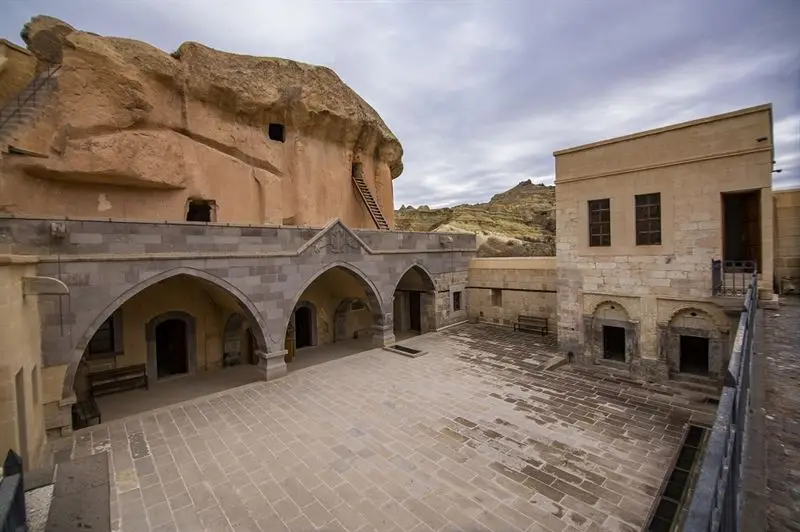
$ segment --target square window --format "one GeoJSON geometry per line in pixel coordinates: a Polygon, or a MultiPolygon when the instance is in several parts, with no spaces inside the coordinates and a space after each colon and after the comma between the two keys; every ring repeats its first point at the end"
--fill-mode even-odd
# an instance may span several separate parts
{"type": "Polygon", "coordinates": [[[285,127],[283,124],[275,123],[270,123],[268,127],[268,139],[280,142],[285,142],[285,127]]]}

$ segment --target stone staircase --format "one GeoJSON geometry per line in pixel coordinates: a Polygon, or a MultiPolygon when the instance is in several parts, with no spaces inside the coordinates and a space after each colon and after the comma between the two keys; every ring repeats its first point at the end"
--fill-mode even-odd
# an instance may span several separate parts
{"type": "Polygon", "coordinates": [[[364,179],[363,172],[359,164],[354,169],[352,177],[354,185],[367,208],[378,229],[388,231],[390,228],[388,223],[364,179]]]}
{"type": "Polygon", "coordinates": [[[0,111],[0,151],[5,151],[8,142],[19,127],[35,119],[39,114],[49,96],[58,87],[58,73],[61,65],[52,65],[37,75],[26,88],[15,97],[8,101],[0,111]]]}

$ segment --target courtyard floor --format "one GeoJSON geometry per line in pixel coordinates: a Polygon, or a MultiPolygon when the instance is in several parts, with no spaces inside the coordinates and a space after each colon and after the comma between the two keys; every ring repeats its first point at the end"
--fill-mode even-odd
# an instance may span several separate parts
{"type": "Polygon", "coordinates": [[[128,531],[370,531],[558,531],[639,530],[644,524],[690,414],[679,399],[654,398],[622,383],[606,383],[574,372],[543,369],[552,358],[554,345],[533,336],[490,326],[468,325],[403,341],[428,353],[413,359],[378,348],[306,368],[271,382],[258,382],[75,432],[71,453],[74,458],[107,451],[110,458],[112,529],[128,531]]]}

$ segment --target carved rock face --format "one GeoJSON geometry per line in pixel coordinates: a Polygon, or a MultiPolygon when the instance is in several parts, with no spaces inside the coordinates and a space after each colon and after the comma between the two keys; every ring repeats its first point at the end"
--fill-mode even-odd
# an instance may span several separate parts
{"type": "Polygon", "coordinates": [[[28,48],[36,57],[45,62],[57,64],[62,62],[64,38],[75,30],[72,26],[58,19],[47,16],[39,15],[31,19],[23,28],[21,35],[28,48]]]}

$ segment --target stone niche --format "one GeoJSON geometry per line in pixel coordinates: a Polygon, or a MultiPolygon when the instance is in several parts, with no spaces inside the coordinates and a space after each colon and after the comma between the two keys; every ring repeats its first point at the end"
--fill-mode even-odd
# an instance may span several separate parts
{"type": "Polygon", "coordinates": [[[627,370],[639,359],[639,324],[632,321],[628,312],[620,303],[613,301],[604,301],[597,306],[592,315],[583,315],[585,336],[583,358],[578,362],[587,365],[600,364],[627,370]]]}
{"type": "Polygon", "coordinates": [[[725,371],[727,343],[727,332],[705,311],[693,308],[688,308],[677,311],[666,325],[659,325],[659,358],[666,366],[670,376],[677,374],[685,374],[718,379],[722,377],[725,371]]]}

